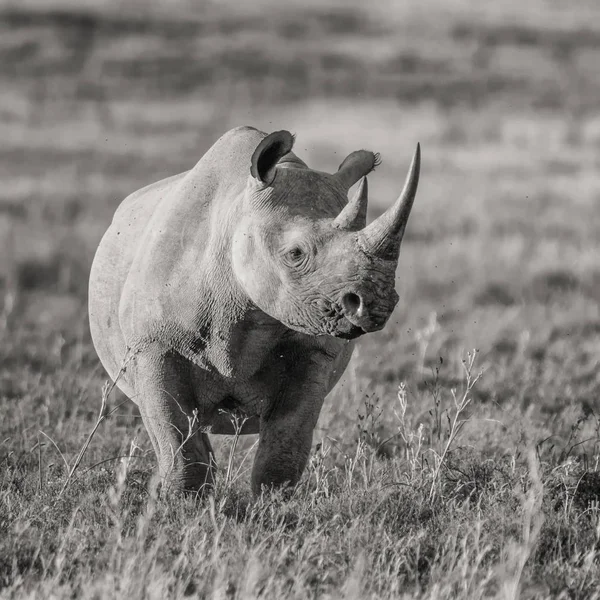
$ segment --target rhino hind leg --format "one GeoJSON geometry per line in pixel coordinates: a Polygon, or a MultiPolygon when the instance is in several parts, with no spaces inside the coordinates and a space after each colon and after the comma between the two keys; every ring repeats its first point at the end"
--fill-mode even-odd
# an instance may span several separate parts
{"type": "Polygon", "coordinates": [[[178,356],[157,354],[142,354],[136,357],[135,374],[137,401],[144,424],[147,430],[158,460],[158,466],[164,492],[182,493],[180,492],[195,493],[211,490],[214,482],[215,464],[214,453],[207,434],[202,431],[194,410],[195,405],[193,391],[189,381],[187,361],[178,356]]]}

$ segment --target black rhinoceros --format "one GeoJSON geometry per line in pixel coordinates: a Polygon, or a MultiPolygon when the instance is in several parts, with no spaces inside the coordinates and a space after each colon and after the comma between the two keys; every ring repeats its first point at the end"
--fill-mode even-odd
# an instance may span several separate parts
{"type": "Polygon", "coordinates": [[[123,392],[137,404],[158,459],[159,473],[170,489],[195,492],[213,484],[214,456],[207,434],[233,434],[232,413],[247,417],[240,433],[260,435],[251,478],[254,494],[264,486],[294,485],[299,479],[309,458],[313,431],[325,397],[340,378],[350,358],[355,337],[383,328],[398,300],[394,286],[401,241],[417,189],[421,156],[418,146],[403,190],[396,203],[370,225],[366,225],[367,175],[377,165],[378,155],[362,150],[350,154],[333,175],[311,169],[291,151],[295,139],[287,130],[266,134],[251,127],[239,127],[224,134],[190,171],[162,180],[130,195],[119,207],[97,250],[90,276],[89,309],[92,340],[104,366],[123,392]],[[361,180],[353,199],[347,200],[349,187],[361,180]]]}

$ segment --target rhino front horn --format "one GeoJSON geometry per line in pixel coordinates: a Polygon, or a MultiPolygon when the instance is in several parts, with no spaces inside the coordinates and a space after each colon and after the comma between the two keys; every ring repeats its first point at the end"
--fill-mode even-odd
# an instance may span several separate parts
{"type": "Polygon", "coordinates": [[[364,249],[372,255],[387,260],[397,260],[404,231],[412,208],[418,185],[420,169],[420,146],[418,143],[402,192],[394,205],[367,227],[361,231],[361,239],[364,249]]]}

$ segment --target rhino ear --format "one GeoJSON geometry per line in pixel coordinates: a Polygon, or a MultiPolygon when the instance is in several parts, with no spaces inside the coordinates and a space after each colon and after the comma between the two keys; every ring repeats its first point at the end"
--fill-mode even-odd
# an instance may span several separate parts
{"type": "Polygon", "coordinates": [[[292,134],[286,130],[282,130],[267,135],[259,144],[252,155],[251,168],[251,175],[257,180],[266,185],[270,185],[274,179],[276,166],[281,158],[291,151],[294,142],[294,138],[292,134]]]}
{"type": "Polygon", "coordinates": [[[368,174],[381,163],[380,154],[364,150],[360,150],[352,153],[345,158],[334,175],[347,190],[360,179],[368,174]]]}

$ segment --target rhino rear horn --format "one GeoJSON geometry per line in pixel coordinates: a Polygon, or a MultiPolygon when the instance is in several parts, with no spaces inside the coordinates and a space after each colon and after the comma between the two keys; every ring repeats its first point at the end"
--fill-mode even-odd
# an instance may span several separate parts
{"type": "Polygon", "coordinates": [[[364,228],[366,224],[368,199],[368,187],[367,178],[363,176],[354,195],[333,222],[334,228],[349,230],[359,230],[364,228]]]}
{"type": "Polygon", "coordinates": [[[380,164],[380,155],[366,150],[359,150],[352,153],[346,157],[339,167],[337,172],[332,176],[336,179],[348,190],[360,179],[370,173],[374,168],[380,164]]]}
{"type": "Polygon", "coordinates": [[[272,183],[275,176],[276,166],[280,159],[291,151],[294,143],[294,137],[289,131],[283,130],[268,134],[257,146],[252,156],[251,163],[251,175],[263,184],[268,185],[272,183]]]}

